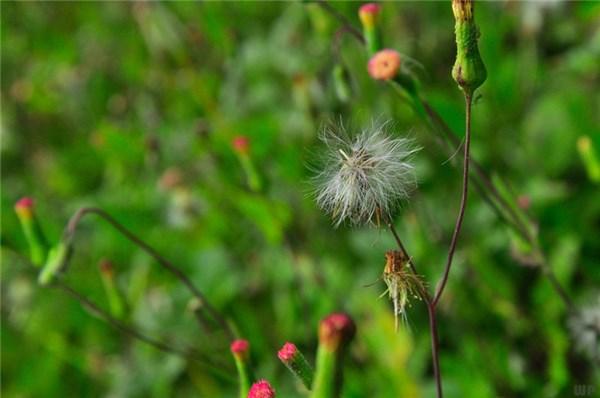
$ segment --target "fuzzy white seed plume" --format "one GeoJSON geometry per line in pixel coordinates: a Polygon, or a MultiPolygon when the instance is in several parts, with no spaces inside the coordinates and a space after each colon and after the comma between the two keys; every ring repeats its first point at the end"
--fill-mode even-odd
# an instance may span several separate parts
{"type": "Polygon", "coordinates": [[[582,308],[569,318],[569,326],[576,349],[594,362],[600,363],[600,296],[594,304],[582,308]]]}
{"type": "Polygon", "coordinates": [[[341,126],[324,128],[320,137],[327,147],[323,169],[315,178],[317,186],[316,199],[318,206],[333,217],[336,228],[347,219],[354,225],[378,221],[380,215],[385,223],[399,205],[400,201],[407,198],[416,185],[416,179],[413,166],[410,161],[413,154],[418,150],[411,139],[391,136],[388,131],[389,123],[375,123],[354,137],[350,137],[341,126]]]}

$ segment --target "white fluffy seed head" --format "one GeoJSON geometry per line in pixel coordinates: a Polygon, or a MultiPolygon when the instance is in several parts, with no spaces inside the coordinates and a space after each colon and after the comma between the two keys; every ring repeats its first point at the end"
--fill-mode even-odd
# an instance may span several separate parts
{"type": "Polygon", "coordinates": [[[355,225],[372,222],[381,215],[384,221],[390,218],[402,200],[407,198],[416,185],[416,179],[411,159],[413,154],[418,150],[411,139],[391,136],[389,132],[390,123],[373,123],[371,127],[363,130],[354,137],[349,136],[342,126],[328,126],[323,129],[320,137],[327,147],[323,168],[315,178],[317,187],[316,200],[319,207],[332,216],[336,227],[346,220],[355,225]]]}
{"type": "Polygon", "coordinates": [[[575,347],[578,351],[596,363],[600,364],[600,297],[598,297],[595,303],[578,309],[570,318],[568,324],[575,347]]]}

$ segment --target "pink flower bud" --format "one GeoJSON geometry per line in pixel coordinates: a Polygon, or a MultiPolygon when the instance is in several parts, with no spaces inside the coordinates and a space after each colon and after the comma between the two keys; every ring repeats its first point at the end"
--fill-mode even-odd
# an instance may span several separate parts
{"type": "Polygon", "coordinates": [[[292,343],[287,342],[284,345],[278,352],[278,357],[282,362],[286,363],[292,360],[292,359],[296,354],[298,351],[297,347],[292,343]]]}
{"type": "Polygon", "coordinates": [[[362,24],[366,27],[373,27],[378,16],[381,8],[378,4],[374,3],[366,3],[359,8],[359,17],[362,24]]]}
{"type": "Polygon", "coordinates": [[[26,217],[31,217],[33,213],[34,204],[34,200],[32,198],[28,197],[23,197],[16,202],[14,207],[16,212],[19,216],[26,217]]]}
{"type": "Polygon", "coordinates": [[[356,333],[356,327],[352,319],[346,313],[333,313],[321,321],[319,328],[319,342],[323,344],[332,350],[336,350],[350,342],[356,333]]]}
{"type": "Polygon", "coordinates": [[[376,53],[368,62],[368,71],[371,77],[377,80],[388,80],[394,78],[397,74],[401,65],[401,59],[400,55],[397,51],[390,49],[385,49],[376,53]]]}
{"type": "Polygon", "coordinates": [[[249,149],[249,141],[248,137],[241,135],[239,135],[233,138],[232,145],[234,150],[239,153],[248,153],[249,149]]]}
{"type": "Polygon", "coordinates": [[[248,398],[275,398],[275,390],[271,386],[266,380],[259,380],[251,386],[248,394],[248,398]]]}
{"type": "Polygon", "coordinates": [[[244,356],[248,354],[249,347],[249,343],[247,340],[243,339],[237,339],[232,342],[230,346],[231,351],[234,356],[244,356]]]}

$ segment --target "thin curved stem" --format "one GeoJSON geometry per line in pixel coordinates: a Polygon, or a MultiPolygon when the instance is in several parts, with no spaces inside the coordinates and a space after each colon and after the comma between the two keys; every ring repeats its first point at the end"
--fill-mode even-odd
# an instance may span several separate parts
{"type": "Polygon", "coordinates": [[[82,218],[88,214],[95,214],[107,222],[124,236],[147,253],[157,261],[162,267],[166,269],[182,282],[197,300],[200,306],[205,308],[210,314],[219,324],[230,339],[234,340],[234,334],[224,317],[213,307],[202,293],[198,290],[187,276],[150,246],[135,235],[102,209],[91,207],[86,207],[78,210],[70,220],[65,231],[65,239],[72,239],[78,225],[82,218]]]}
{"type": "Polygon", "coordinates": [[[337,20],[338,20],[352,36],[362,44],[365,44],[366,42],[360,30],[356,29],[348,19],[342,14],[333,7],[325,0],[317,0],[316,3],[337,20]]]}
{"type": "Polygon", "coordinates": [[[235,379],[219,370],[220,366],[214,363],[211,358],[193,349],[183,349],[174,347],[164,342],[151,338],[117,319],[105,311],[93,302],[77,291],[64,283],[55,282],[48,286],[62,291],[77,301],[91,312],[109,325],[125,334],[130,336],[156,348],[161,351],[179,356],[186,359],[194,361],[222,377],[228,380],[233,380],[235,379]]]}
{"type": "Polygon", "coordinates": [[[469,95],[465,95],[465,111],[466,125],[463,166],[461,200],[457,218],[449,249],[443,276],[437,290],[432,302],[434,308],[437,304],[447,283],[457,244],[464,218],[468,196],[468,191],[470,156],[471,126],[471,117],[472,97],[469,95]]]}

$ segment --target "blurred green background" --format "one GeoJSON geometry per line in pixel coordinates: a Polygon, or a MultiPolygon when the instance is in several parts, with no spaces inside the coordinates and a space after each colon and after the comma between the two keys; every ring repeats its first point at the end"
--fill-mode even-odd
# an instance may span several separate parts
{"type": "MultiPolygon", "coordinates": [[[[441,274],[459,200],[460,174],[428,129],[389,87],[371,80],[366,72],[367,54],[349,35],[342,38],[338,57],[332,46],[339,23],[318,6],[299,3],[2,2],[2,392],[4,397],[234,397],[237,384],[184,359],[161,352],[115,331],[62,292],[37,286],[35,270],[22,259],[29,252],[12,207],[19,196],[34,196],[43,228],[55,243],[70,216],[82,205],[102,207],[183,270],[251,343],[257,375],[269,379],[282,397],[302,396],[302,390],[275,356],[284,341],[294,341],[313,361],[318,321],[332,310],[345,310],[353,316],[359,330],[346,364],[344,397],[431,397],[434,393],[425,305],[415,300],[409,312],[409,325],[394,333],[391,307],[380,281],[385,251],[395,247],[387,231],[373,227],[332,229],[332,222],[314,206],[309,166],[322,149],[317,136],[322,121],[340,118],[360,126],[373,118],[392,119],[398,134],[412,136],[423,149],[416,157],[419,188],[395,220],[399,231],[431,288],[441,274]],[[250,157],[263,184],[258,192],[252,191],[231,142],[238,134],[250,138],[250,157]],[[351,98],[344,102],[336,94],[332,72],[339,61],[348,69],[351,98]]],[[[600,193],[577,150],[577,140],[588,135],[596,152],[600,151],[600,5],[595,2],[507,2],[480,2],[476,15],[481,31],[480,48],[489,73],[473,111],[473,153],[489,172],[503,177],[538,224],[541,244],[557,277],[579,306],[597,302],[600,280],[600,193]]],[[[579,383],[600,389],[597,365],[579,351],[569,333],[566,308],[538,269],[525,266],[511,232],[474,190],[452,272],[439,312],[442,375],[448,397],[567,397],[579,383]]],[[[224,371],[235,377],[227,337],[217,329],[199,330],[189,307],[190,293],[148,256],[94,216],[84,220],[75,240],[75,254],[65,281],[108,309],[97,266],[103,258],[111,261],[130,310],[126,321],[148,334],[179,346],[195,346],[225,364],[224,371]]],[[[397,2],[383,5],[384,44],[412,58],[425,96],[459,136],[463,134],[464,99],[449,75],[454,59],[453,18],[449,2],[397,2]]],[[[358,27],[357,3],[332,3],[358,27]]]]}

